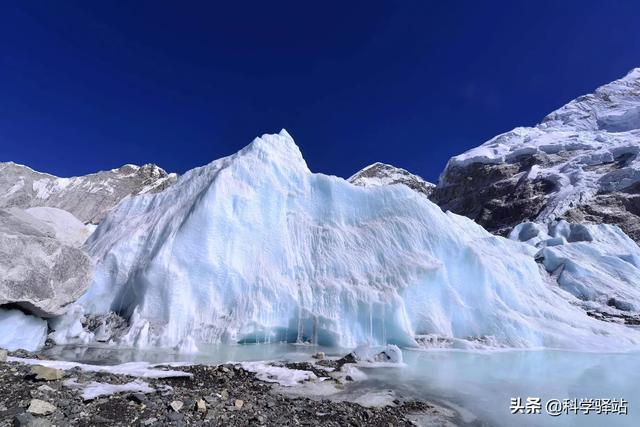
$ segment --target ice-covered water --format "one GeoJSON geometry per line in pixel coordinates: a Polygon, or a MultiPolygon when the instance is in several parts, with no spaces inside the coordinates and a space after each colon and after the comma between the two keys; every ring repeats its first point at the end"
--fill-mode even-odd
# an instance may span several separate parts
{"type": "MultiPolygon", "coordinates": [[[[431,400],[454,408],[459,407],[462,420],[500,426],[638,426],[640,422],[640,353],[597,353],[542,350],[538,351],[508,351],[492,352],[436,350],[427,351],[403,350],[405,366],[398,368],[360,368],[367,375],[367,379],[348,386],[344,393],[356,397],[361,390],[393,390],[396,396],[431,400]],[[550,399],[624,399],[628,401],[628,415],[563,415],[552,417],[545,414],[544,405],[540,415],[510,414],[510,401],[511,397],[540,397],[543,404],[550,399]]],[[[286,360],[305,360],[318,350],[337,357],[349,351],[345,349],[285,344],[262,344],[258,345],[210,345],[194,356],[170,352],[97,348],[60,347],[47,350],[48,356],[90,363],[120,363],[135,360],[145,360],[153,362],[184,361],[203,363],[219,363],[229,361],[286,360]]]]}
{"type": "Polygon", "coordinates": [[[640,353],[619,353],[615,354],[550,351],[463,352],[429,352],[405,351],[404,359],[407,366],[392,373],[382,370],[368,370],[369,380],[387,384],[403,394],[446,400],[461,406],[482,420],[498,426],[636,426],[640,424],[640,353]],[[579,415],[562,415],[554,417],[545,414],[544,405],[540,415],[511,414],[509,400],[513,397],[521,397],[525,402],[528,397],[540,397],[543,404],[550,399],[624,399],[628,401],[628,415],[579,415]]]}

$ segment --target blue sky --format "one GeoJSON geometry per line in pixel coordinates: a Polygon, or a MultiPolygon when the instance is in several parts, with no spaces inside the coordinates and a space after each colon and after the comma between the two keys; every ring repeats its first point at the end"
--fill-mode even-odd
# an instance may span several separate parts
{"type": "Polygon", "coordinates": [[[182,172],[239,150],[259,134],[288,130],[296,140],[312,170],[346,177],[371,162],[382,161],[403,167],[435,181],[449,158],[517,125],[532,125],[560,105],[640,66],[640,1],[519,1],[501,2],[457,1],[272,2],[66,1],[0,1],[0,161],[11,160],[62,176],[80,175],[129,163],[156,163],[170,171],[182,172]]]}

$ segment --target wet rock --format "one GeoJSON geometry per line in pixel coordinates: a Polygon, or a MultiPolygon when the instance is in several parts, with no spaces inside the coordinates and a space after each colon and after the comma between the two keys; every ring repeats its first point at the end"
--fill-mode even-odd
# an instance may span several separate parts
{"type": "Polygon", "coordinates": [[[149,401],[144,393],[138,393],[140,392],[136,393],[133,393],[128,396],[129,400],[139,404],[145,404],[149,401]]]}
{"type": "Polygon", "coordinates": [[[357,358],[355,354],[351,353],[350,353],[335,361],[334,362],[332,367],[333,367],[337,370],[341,370],[344,365],[347,364],[353,364],[357,363],[357,358]]]}
{"type": "Polygon", "coordinates": [[[318,377],[329,377],[328,373],[323,369],[320,369],[308,362],[292,362],[287,364],[286,362],[285,367],[290,369],[308,371],[314,373],[318,377]]]}

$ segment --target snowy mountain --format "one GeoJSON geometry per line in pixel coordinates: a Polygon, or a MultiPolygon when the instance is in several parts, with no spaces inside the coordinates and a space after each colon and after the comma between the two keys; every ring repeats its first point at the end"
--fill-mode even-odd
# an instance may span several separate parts
{"type": "Polygon", "coordinates": [[[433,192],[435,184],[426,181],[419,176],[412,174],[404,169],[399,168],[383,163],[377,162],[364,168],[349,178],[347,182],[361,186],[376,186],[398,184],[403,184],[416,191],[428,196],[433,192]]]}
{"type": "Polygon", "coordinates": [[[35,350],[43,344],[47,333],[47,321],[41,319],[62,315],[86,290],[92,279],[94,265],[91,259],[81,247],[98,222],[123,199],[133,195],[159,191],[175,182],[176,175],[167,173],[154,165],[136,166],[128,165],[106,172],[100,172],[81,177],[61,178],[35,171],[25,166],[10,162],[0,164],[0,347],[12,349],[21,348],[35,350]]]}
{"type": "Polygon", "coordinates": [[[559,286],[534,260],[538,247],[492,235],[467,218],[442,211],[439,207],[405,185],[358,186],[336,177],[311,173],[293,139],[284,131],[277,135],[265,135],[237,153],[188,172],[164,192],[128,198],[110,213],[89,239],[87,247],[98,264],[93,283],[72,312],[52,325],[58,342],[89,341],[96,338],[81,327],[82,316],[109,316],[112,311],[129,320],[129,331],[115,339],[123,345],[176,347],[183,351],[193,351],[200,342],[312,341],[328,345],[352,346],[364,341],[412,346],[436,342],[448,347],[540,347],[621,350],[640,345],[640,331],[588,316],[572,294],[559,286]]]}
{"type": "Polygon", "coordinates": [[[431,198],[443,208],[472,218],[490,231],[505,234],[518,224],[526,220],[546,223],[563,218],[571,222],[616,224],[636,242],[640,241],[640,160],[637,155],[640,150],[640,68],[633,70],[621,79],[598,88],[594,93],[580,97],[548,115],[541,123],[534,127],[520,127],[496,137],[476,148],[450,159],[431,198]]]}
{"type": "Polygon", "coordinates": [[[11,163],[0,164],[0,289],[0,310],[0,346],[35,349],[43,343],[48,327],[55,331],[48,336],[59,344],[101,342],[140,347],[172,347],[184,352],[196,351],[200,343],[294,341],[349,347],[362,343],[459,348],[536,347],[614,351],[640,348],[640,320],[640,198],[640,159],[640,72],[638,68],[624,77],[562,107],[533,128],[517,128],[450,160],[437,187],[404,170],[378,162],[347,179],[311,173],[290,134],[264,135],[239,152],[190,171],[179,178],[152,165],[127,167],[76,178],[57,178],[11,163]],[[85,224],[100,224],[79,250],[90,231],[85,224]]]}
{"type": "Polygon", "coordinates": [[[135,195],[161,191],[176,181],[176,174],[168,174],[156,165],[148,164],[143,166],[127,165],[109,171],[99,172],[83,176],[68,178],[61,178],[48,174],[35,171],[26,166],[9,162],[0,164],[0,208],[13,207],[23,208],[40,207],[50,207],[62,209],[72,214],[84,223],[98,224],[110,209],[117,205],[122,199],[135,195]]]}

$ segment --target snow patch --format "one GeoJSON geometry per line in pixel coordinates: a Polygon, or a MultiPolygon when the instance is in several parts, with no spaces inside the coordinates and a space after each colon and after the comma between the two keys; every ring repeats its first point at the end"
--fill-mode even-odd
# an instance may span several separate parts
{"type": "Polygon", "coordinates": [[[288,387],[299,385],[305,382],[316,380],[319,378],[312,372],[287,368],[286,367],[274,366],[266,362],[244,362],[240,364],[242,368],[250,372],[256,373],[256,377],[261,381],[277,383],[283,386],[288,387]]]}
{"type": "Polygon", "coordinates": [[[77,382],[76,377],[63,382],[63,385],[75,389],[79,389],[82,391],[81,396],[84,401],[88,401],[100,397],[113,395],[119,393],[132,393],[136,392],[143,393],[152,393],[156,391],[155,389],[151,387],[144,381],[138,380],[123,384],[114,384],[95,382],[95,381],[85,384],[77,382]]]}
{"type": "Polygon", "coordinates": [[[69,370],[75,368],[91,372],[103,372],[121,375],[144,378],[162,378],[185,377],[192,377],[191,373],[181,371],[154,369],[154,368],[163,365],[153,365],[147,362],[132,362],[116,365],[107,366],[101,365],[92,365],[66,361],[47,360],[13,357],[8,357],[6,361],[32,365],[40,365],[52,368],[64,370],[69,370]]]}

